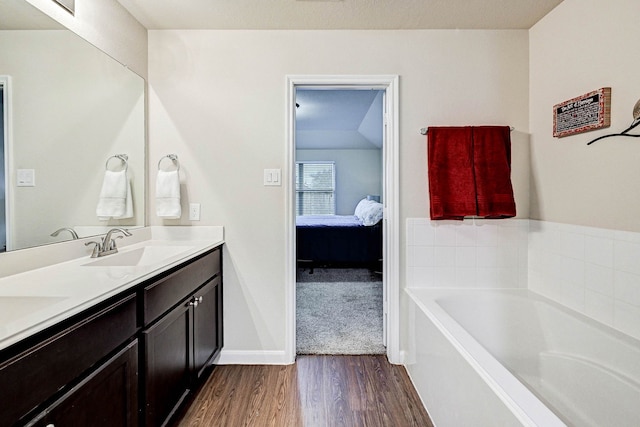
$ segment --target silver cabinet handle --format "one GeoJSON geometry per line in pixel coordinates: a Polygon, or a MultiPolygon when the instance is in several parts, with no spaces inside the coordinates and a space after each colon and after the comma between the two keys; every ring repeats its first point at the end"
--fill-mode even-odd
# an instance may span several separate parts
{"type": "Polygon", "coordinates": [[[197,307],[203,301],[203,297],[201,296],[199,297],[195,296],[194,295],[189,303],[190,306],[197,307]]]}

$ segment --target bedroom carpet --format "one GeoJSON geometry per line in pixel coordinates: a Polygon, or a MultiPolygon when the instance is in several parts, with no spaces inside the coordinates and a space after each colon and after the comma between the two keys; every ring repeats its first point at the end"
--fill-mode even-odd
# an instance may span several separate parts
{"type": "Polygon", "coordinates": [[[382,297],[382,281],[371,282],[355,281],[353,282],[297,282],[297,354],[363,355],[368,354],[385,354],[386,350],[383,344],[382,297]]]}

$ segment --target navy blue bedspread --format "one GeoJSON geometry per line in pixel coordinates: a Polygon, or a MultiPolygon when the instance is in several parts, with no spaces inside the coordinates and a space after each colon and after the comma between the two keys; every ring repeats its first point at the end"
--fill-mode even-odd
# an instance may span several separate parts
{"type": "Polygon", "coordinates": [[[297,245],[297,261],[309,261],[315,265],[361,266],[367,264],[377,264],[382,258],[382,221],[372,226],[364,226],[355,216],[311,216],[309,217],[297,217],[296,223],[297,245]]]}

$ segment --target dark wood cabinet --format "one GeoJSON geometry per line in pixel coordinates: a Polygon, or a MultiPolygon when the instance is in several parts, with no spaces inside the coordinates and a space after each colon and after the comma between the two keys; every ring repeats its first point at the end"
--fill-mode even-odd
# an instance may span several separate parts
{"type": "Polygon", "coordinates": [[[190,306],[186,303],[177,307],[152,326],[142,333],[144,349],[145,364],[144,377],[144,426],[155,426],[162,425],[173,413],[188,393],[190,376],[189,355],[190,306]]]}
{"type": "Polygon", "coordinates": [[[30,419],[34,411],[47,400],[65,391],[84,373],[89,371],[115,350],[137,333],[136,310],[136,295],[132,294],[91,311],[79,319],[72,319],[54,328],[43,337],[29,339],[19,348],[5,360],[0,361],[0,426],[10,426],[16,424],[23,424],[25,419],[30,419]]]}
{"type": "Polygon", "coordinates": [[[192,382],[197,382],[205,371],[209,363],[219,352],[223,345],[222,316],[222,284],[220,276],[211,281],[195,293],[193,302],[194,306],[192,311],[193,317],[193,353],[192,382]]]}
{"type": "Polygon", "coordinates": [[[113,356],[34,419],[28,426],[38,427],[53,426],[82,426],[105,427],[121,426],[134,427],[138,425],[138,343],[136,339],[113,356]]]}
{"type": "Polygon", "coordinates": [[[161,316],[181,302],[213,277],[221,276],[221,249],[217,248],[213,252],[204,255],[191,262],[187,265],[172,272],[162,278],[144,286],[141,299],[143,303],[143,322],[145,326],[154,322],[161,316]]]}
{"type": "Polygon", "coordinates": [[[191,281],[196,277],[200,280],[206,279],[190,269],[197,268],[202,273],[201,262],[199,268],[197,263],[144,288],[145,305],[145,318],[153,321],[142,332],[145,363],[143,378],[143,397],[144,405],[143,424],[149,427],[165,425],[172,417],[191,390],[195,388],[210,362],[218,353],[222,346],[222,281],[220,267],[220,250],[201,258],[207,266],[218,265],[218,271],[209,271],[213,275],[197,288],[191,281]],[[158,306],[174,307],[156,319],[150,313],[159,313],[158,306]],[[165,295],[179,294],[182,288],[182,298],[177,304],[165,295]]]}
{"type": "Polygon", "coordinates": [[[124,426],[158,426],[166,424],[192,390],[203,380],[203,375],[223,345],[221,246],[171,269],[60,323],[18,343],[7,349],[0,350],[0,426],[124,426]]]}

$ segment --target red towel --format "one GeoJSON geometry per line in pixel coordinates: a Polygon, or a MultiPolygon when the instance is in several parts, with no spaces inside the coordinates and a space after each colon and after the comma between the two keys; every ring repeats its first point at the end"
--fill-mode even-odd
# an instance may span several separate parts
{"type": "Polygon", "coordinates": [[[482,126],[473,128],[474,164],[478,211],[477,215],[486,218],[504,218],[516,216],[516,209],[511,180],[511,151],[510,130],[508,126],[482,126]]]}
{"type": "Polygon", "coordinates": [[[431,218],[440,220],[449,219],[462,220],[464,216],[475,215],[477,211],[473,164],[472,127],[429,127],[428,132],[428,170],[431,218]]]}
{"type": "Polygon", "coordinates": [[[515,205],[510,177],[510,128],[505,126],[485,126],[481,127],[429,127],[428,132],[428,170],[431,220],[453,219],[461,220],[466,216],[479,216],[489,218],[503,218],[515,216],[515,205]]]}

